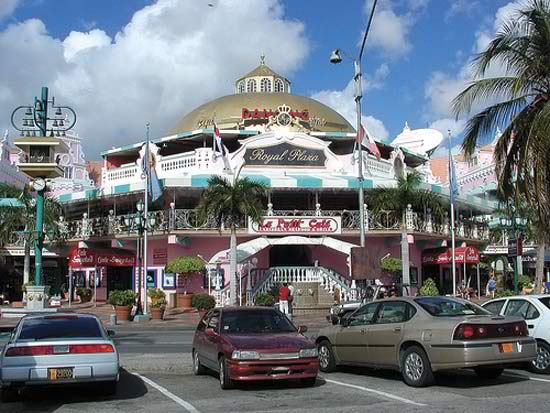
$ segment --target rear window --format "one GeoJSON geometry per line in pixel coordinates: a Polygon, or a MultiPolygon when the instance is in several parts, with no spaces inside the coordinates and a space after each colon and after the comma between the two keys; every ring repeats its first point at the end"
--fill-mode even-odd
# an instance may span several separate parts
{"type": "Polygon", "coordinates": [[[421,297],[414,300],[425,310],[431,315],[437,317],[461,316],[478,315],[489,315],[493,314],[479,306],[472,303],[459,301],[451,298],[443,297],[421,297]]]}
{"type": "Polygon", "coordinates": [[[51,340],[60,339],[83,338],[102,338],[103,336],[99,325],[96,319],[87,317],[59,317],[54,316],[50,317],[40,318],[24,320],[19,337],[20,340],[51,340]]]}
{"type": "Polygon", "coordinates": [[[254,311],[249,310],[245,311],[230,311],[222,313],[222,332],[226,334],[250,334],[273,333],[281,333],[296,332],[296,329],[284,314],[274,310],[258,310],[254,311]]]}
{"type": "Polygon", "coordinates": [[[550,309],[550,297],[542,297],[544,298],[539,298],[539,302],[540,300],[546,307],[550,309]]]}

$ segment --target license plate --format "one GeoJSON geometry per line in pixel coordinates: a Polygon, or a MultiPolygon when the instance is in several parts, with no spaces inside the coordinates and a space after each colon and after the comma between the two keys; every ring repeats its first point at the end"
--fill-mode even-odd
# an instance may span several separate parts
{"type": "Polygon", "coordinates": [[[501,343],[502,344],[499,344],[501,354],[502,353],[509,353],[514,352],[514,343],[501,343]]]}
{"type": "Polygon", "coordinates": [[[48,376],[49,380],[55,381],[58,380],[66,380],[73,379],[74,377],[74,370],[71,366],[70,368],[49,368],[48,371],[48,376]]]}
{"type": "Polygon", "coordinates": [[[272,369],[272,374],[285,374],[289,372],[289,368],[285,367],[276,367],[272,369]]]}

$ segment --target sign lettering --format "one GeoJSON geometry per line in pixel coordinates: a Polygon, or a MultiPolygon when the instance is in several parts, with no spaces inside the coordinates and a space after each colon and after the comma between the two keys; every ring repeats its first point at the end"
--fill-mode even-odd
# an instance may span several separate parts
{"type": "Polygon", "coordinates": [[[326,157],[322,149],[314,149],[295,146],[285,142],[279,144],[267,147],[259,148],[250,148],[246,149],[244,156],[245,165],[254,166],[299,166],[322,167],[325,165],[326,157]]]}
{"type": "Polygon", "coordinates": [[[314,235],[325,234],[341,234],[341,217],[263,217],[259,223],[254,223],[250,218],[248,227],[250,234],[310,234],[314,235]]]}

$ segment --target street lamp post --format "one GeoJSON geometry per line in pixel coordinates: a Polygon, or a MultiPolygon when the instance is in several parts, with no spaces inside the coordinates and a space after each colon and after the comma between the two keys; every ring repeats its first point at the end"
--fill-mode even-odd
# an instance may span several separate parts
{"type": "MultiPolygon", "coordinates": [[[[374,15],[375,10],[378,0],[374,0],[371,12],[363,38],[362,44],[357,59],[353,59],[354,63],[355,107],[356,105],[356,126],[358,154],[359,161],[358,168],[358,193],[360,229],[360,247],[365,248],[365,213],[364,190],[363,161],[363,156],[362,143],[363,138],[361,120],[362,113],[361,108],[362,90],[361,77],[362,79],[361,62],[363,53],[367,38],[374,15]]],[[[330,63],[337,64],[342,62],[342,56],[348,57],[341,49],[335,49],[332,53],[330,59],[330,63]]]]}
{"type": "Polygon", "coordinates": [[[143,200],[139,200],[136,205],[137,212],[134,216],[128,215],[125,218],[125,225],[130,230],[136,230],[138,233],[137,245],[138,265],[138,291],[136,316],[138,316],[138,320],[147,318],[147,308],[145,303],[147,299],[147,266],[142,266],[142,262],[146,262],[143,258],[147,251],[143,249],[144,244],[142,239],[144,235],[145,231],[149,231],[153,230],[156,224],[156,218],[153,213],[144,213],[145,205],[143,200]],[[144,306],[141,305],[142,297],[142,289],[145,295],[144,300],[144,306]]]}
{"type": "Polygon", "coordinates": [[[512,214],[511,218],[503,217],[500,218],[500,222],[502,229],[511,230],[512,234],[512,237],[515,241],[516,248],[514,270],[514,294],[519,294],[519,276],[523,274],[522,267],[522,246],[519,244],[522,240],[521,235],[527,224],[527,219],[517,216],[515,209],[512,209],[512,214]]]}
{"type": "MultiPolygon", "coordinates": [[[[59,106],[55,104],[55,98],[48,98],[49,91],[48,87],[42,87],[40,98],[34,97],[34,105],[25,105],[15,108],[11,115],[11,124],[20,133],[20,137],[14,141],[15,145],[22,149],[25,154],[25,161],[16,163],[20,170],[33,178],[32,187],[37,193],[36,200],[36,211],[35,215],[36,221],[34,234],[35,248],[35,286],[44,289],[42,285],[42,254],[44,239],[44,213],[45,193],[48,189],[46,179],[61,176],[64,171],[58,166],[56,150],[63,148],[67,145],[59,138],[65,135],[67,131],[73,128],[76,123],[76,114],[72,108],[65,106],[59,106]]],[[[44,297],[45,289],[41,293],[37,291],[38,296],[44,297]]]]}

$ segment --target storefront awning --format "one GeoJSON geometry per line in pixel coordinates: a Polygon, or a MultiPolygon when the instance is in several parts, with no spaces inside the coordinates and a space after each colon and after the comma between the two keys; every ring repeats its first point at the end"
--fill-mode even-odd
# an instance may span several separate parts
{"type": "MultiPolygon", "coordinates": [[[[437,249],[427,250],[422,255],[422,263],[426,265],[446,265],[452,263],[452,257],[451,248],[439,248],[437,249]]],[[[480,262],[480,254],[477,248],[470,246],[460,247],[455,248],[455,262],[458,264],[476,264],[480,262]]]]}
{"type": "Polygon", "coordinates": [[[77,267],[113,266],[119,267],[124,266],[135,267],[135,254],[131,251],[116,248],[112,248],[107,250],[86,248],[80,248],[72,251],[69,257],[69,266],[74,268],[77,267]]]}

